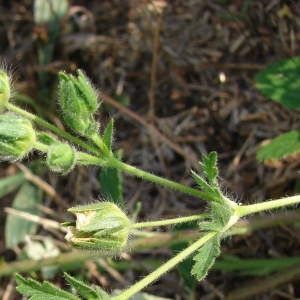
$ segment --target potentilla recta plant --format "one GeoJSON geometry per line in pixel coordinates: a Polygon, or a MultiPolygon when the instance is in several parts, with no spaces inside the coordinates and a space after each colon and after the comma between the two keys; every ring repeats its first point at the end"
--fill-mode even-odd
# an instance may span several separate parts
{"type": "Polygon", "coordinates": [[[239,205],[225,195],[220,188],[218,180],[217,153],[213,152],[208,155],[202,155],[203,178],[191,170],[191,175],[197,184],[197,188],[192,188],[143,171],[121,161],[112,150],[114,127],[114,120],[110,120],[106,128],[100,130],[100,126],[94,117],[99,107],[98,93],[84,73],[79,70],[76,76],[59,73],[59,82],[58,99],[63,119],[70,130],[71,134],[61,130],[55,126],[36,116],[12,104],[10,100],[11,90],[11,81],[5,70],[0,70],[0,103],[1,107],[0,124],[0,155],[2,160],[16,161],[26,157],[31,151],[36,150],[45,157],[45,164],[53,171],[64,175],[69,173],[76,165],[95,166],[102,168],[115,168],[146,180],[207,201],[210,208],[208,214],[203,214],[172,219],[141,223],[135,222],[124,212],[122,208],[111,202],[106,201],[69,208],[69,212],[74,214],[77,219],[73,222],[66,222],[61,225],[67,228],[66,240],[72,248],[102,252],[113,256],[129,249],[129,236],[134,237],[135,233],[143,228],[197,221],[201,237],[193,242],[183,250],[147,276],[121,292],[116,296],[111,296],[99,287],[91,287],[65,273],[65,278],[73,288],[77,291],[77,295],[59,289],[46,281],[42,284],[32,279],[25,279],[20,275],[16,275],[17,291],[34,299],[80,299],[79,296],[85,299],[128,299],[156,280],[184,260],[192,255],[194,263],[191,273],[200,281],[205,277],[220,253],[220,244],[227,231],[240,219],[250,214],[296,204],[300,201],[300,196],[294,196],[251,205],[239,205]],[[52,131],[52,136],[42,130],[52,131]]]}

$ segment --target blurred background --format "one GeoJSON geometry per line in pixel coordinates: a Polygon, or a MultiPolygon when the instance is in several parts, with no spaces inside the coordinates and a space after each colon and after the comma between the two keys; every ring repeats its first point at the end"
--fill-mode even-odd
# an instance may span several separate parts
{"type": "MultiPolygon", "coordinates": [[[[0,59],[2,66],[11,72],[13,78],[15,103],[63,129],[57,104],[58,71],[73,73],[81,68],[98,89],[102,103],[97,116],[103,129],[111,116],[115,119],[115,148],[122,151],[123,161],[147,171],[187,185],[194,185],[189,173],[190,168],[202,173],[198,163],[203,152],[218,151],[220,176],[225,193],[242,203],[255,203],[272,198],[278,198],[299,192],[299,155],[294,155],[284,160],[258,162],[255,156],[262,144],[280,134],[300,127],[298,111],[286,108],[270,100],[256,89],[254,79],[256,74],[274,61],[299,56],[300,28],[300,1],[264,1],[188,0],[184,1],[142,0],[73,1],[61,0],[12,1],[2,0],[0,4],[0,59]]],[[[293,207],[289,215],[284,211],[263,214],[241,225],[252,229],[243,235],[234,235],[224,241],[222,249],[224,266],[220,263],[203,282],[198,283],[184,274],[190,265],[172,271],[147,289],[147,293],[172,299],[278,299],[296,299],[300,297],[299,280],[300,247],[299,212],[293,207]],[[273,268],[274,259],[280,259],[281,267],[273,268]],[[298,265],[298,272],[291,274],[291,267],[298,265]],[[229,267],[241,265],[245,263],[244,270],[229,267]],[[251,259],[258,259],[259,271],[251,259]],[[291,262],[287,258],[298,258],[291,262]]],[[[85,203],[108,196],[100,170],[95,168],[75,168],[67,177],[51,173],[35,153],[21,162],[13,163],[1,162],[0,177],[12,180],[1,186],[0,244],[3,262],[38,259],[27,254],[26,259],[22,256],[31,234],[30,242],[43,241],[44,252],[56,249],[52,257],[69,251],[61,234],[35,226],[12,241],[7,236],[22,224],[7,225],[9,219],[3,209],[9,207],[23,209],[21,205],[40,205],[37,215],[60,222],[73,218],[65,212],[67,207],[85,203]],[[51,236],[55,243],[47,249],[44,236],[51,236]]],[[[138,220],[148,221],[200,213],[206,210],[206,203],[123,174],[121,193],[126,211],[132,215],[138,202],[141,204],[138,220]]],[[[68,270],[83,280],[102,286],[109,291],[130,285],[181,248],[177,247],[141,248],[138,254],[130,253],[124,257],[127,266],[100,259],[96,262],[87,261],[79,266],[72,262],[68,270]]],[[[2,299],[23,299],[14,289],[14,280],[8,273],[2,274],[0,290],[2,299]]],[[[48,278],[57,285],[64,287],[65,283],[60,272],[63,267],[58,264],[57,269],[45,273],[25,267],[25,274],[34,273],[36,279],[48,278]]],[[[300,83],[300,76],[292,79],[300,83]]]]}

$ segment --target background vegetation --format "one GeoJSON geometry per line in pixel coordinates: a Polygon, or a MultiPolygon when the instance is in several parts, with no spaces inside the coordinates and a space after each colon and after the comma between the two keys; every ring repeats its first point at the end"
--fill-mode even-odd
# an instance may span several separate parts
{"type": "MultiPolygon", "coordinates": [[[[280,134],[300,128],[298,110],[291,110],[269,100],[255,88],[254,76],[269,63],[299,54],[300,4],[296,1],[168,1],[81,1],[63,2],[51,8],[56,14],[48,14],[51,10],[38,6],[39,1],[2,1],[0,5],[0,58],[13,71],[16,100],[29,110],[46,118],[51,122],[63,128],[60,120],[55,116],[56,106],[57,71],[73,72],[81,67],[99,88],[103,103],[98,116],[103,125],[111,115],[115,118],[116,135],[115,147],[121,149],[124,160],[140,168],[185,184],[192,183],[187,170],[191,167],[196,169],[202,152],[218,151],[220,176],[223,180],[223,186],[239,201],[252,203],[293,194],[298,191],[299,164],[298,153],[282,161],[257,162],[255,156],[261,145],[280,134]]],[[[299,212],[294,209],[288,214],[284,211],[262,215],[240,226],[248,232],[243,235],[235,235],[225,240],[222,246],[223,257],[203,282],[195,284],[180,268],[166,275],[148,289],[148,293],[176,299],[244,299],[295,299],[300,297],[298,275],[290,271],[299,267],[299,212]],[[281,267],[274,267],[275,258],[280,259],[281,267]],[[287,256],[296,260],[289,262],[287,256]]],[[[1,162],[0,175],[3,179],[15,174],[14,179],[1,188],[3,196],[0,203],[2,208],[28,204],[34,195],[35,202],[44,205],[32,213],[60,222],[72,218],[66,211],[66,207],[89,202],[103,194],[107,196],[106,185],[101,184],[99,169],[76,168],[68,177],[59,176],[47,171],[39,161],[30,166],[25,159],[22,163],[9,164],[1,162]],[[22,183],[22,192],[15,190],[22,183]],[[34,182],[36,189],[27,182],[34,182]]],[[[68,268],[82,279],[103,286],[108,290],[126,287],[175,253],[179,248],[153,248],[154,242],[161,245],[166,235],[154,241],[149,238],[146,245],[152,245],[150,249],[124,255],[125,262],[114,265],[100,258],[68,268]]],[[[153,220],[199,213],[205,211],[205,206],[194,199],[124,175],[123,180],[123,195],[128,213],[133,214],[136,203],[142,202],[139,220],[153,220]]],[[[13,261],[29,244],[5,240],[7,214],[1,209],[0,240],[3,261],[13,261]]],[[[44,240],[45,235],[55,237],[55,244],[61,253],[69,250],[61,234],[38,227],[34,229],[30,241],[44,240]]],[[[15,282],[10,276],[1,277],[1,299],[20,299],[20,295],[14,290],[15,282]]],[[[47,272],[53,275],[52,281],[59,286],[67,285],[59,273],[46,269],[35,273],[36,278],[47,277],[47,272]]],[[[24,265],[25,274],[33,270],[24,265]]]]}

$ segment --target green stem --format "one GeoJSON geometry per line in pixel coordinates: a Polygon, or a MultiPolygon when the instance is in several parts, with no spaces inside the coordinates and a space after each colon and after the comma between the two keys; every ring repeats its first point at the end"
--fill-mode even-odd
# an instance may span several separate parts
{"type": "Polygon", "coordinates": [[[71,141],[76,144],[80,145],[83,148],[98,156],[100,155],[99,151],[95,149],[81,140],[76,138],[73,136],[51,124],[40,118],[8,102],[8,103],[5,104],[5,107],[9,110],[13,111],[19,114],[24,116],[29,119],[45,127],[54,132],[62,137],[71,141]]]}
{"type": "Polygon", "coordinates": [[[112,298],[115,300],[123,300],[128,299],[140,291],[151,283],[156,280],[160,277],[178,264],[185,259],[211,239],[219,232],[210,232],[185,249],[177,255],[168,261],[163,265],[138,282],[117,296],[112,298]]]}
{"type": "Polygon", "coordinates": [[[47,151],[48,153],[49,146],[36,141],[34,144],[34,148],[38,150],[46,153],[47,151]]]}
{"type": "Polygon", "coordinates": [[[91,142],[92,140],[94,144],[107,156],[109,156],[111,154],[109,150],[107,148],[103,141],[99,136],[98,134],[94,134],[90,136],[91,142]]]}
{"type": "Polygon", "coordinates": [[[277,208],[290,205],[298,204],[300,201],[300,195],[296,195],[298,196],[294,196],[275,200],[272,200],[256,204],[251,205],[239,206],[236,209],[236,213],[241,217],[263,211],[277,208]]]}
{"type": "Polygon", "coordinates": [[[187,222],[195,221],[201,219],[208,218],[206,217],[212,216],[209,214],[203,214],[199,215],[196,215],[178,218],[171,219],[158,221],[153,221],[136,223],[131,225],[130,228],[138,228],[153,227],[164,226],[182,223],[187,222]]]}
{"type": "Polygon", "coordinates": [[[183,193],[191,195],[196,197],[205,199],[209,201],[217,201],[219,202],[220,200],[215,198],[212,194],[209,194],[198,190],[166,179],[146,172],[134,167],[120,161],[112,157],[108,162],[108,166],[111,167],[119,169],[132,174],[136,176],[155,183],[177,190],[183,193]]]}

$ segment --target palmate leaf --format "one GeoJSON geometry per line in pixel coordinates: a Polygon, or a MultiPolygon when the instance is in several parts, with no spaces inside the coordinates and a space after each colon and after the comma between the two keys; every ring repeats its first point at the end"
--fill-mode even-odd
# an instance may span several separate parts
{"type": "Polygon", "coordinates": [[[195,262],[195,264],[192,269],[191,273],[196,276],[197,280],[200,281],[206,276],[209,270],[212,266],[214,263],[215,259],[219,256],[220,252],[220,237],[221,236],[217,235],[207,242],[200,248],[198,252],[193,258],[195,262]]]}

